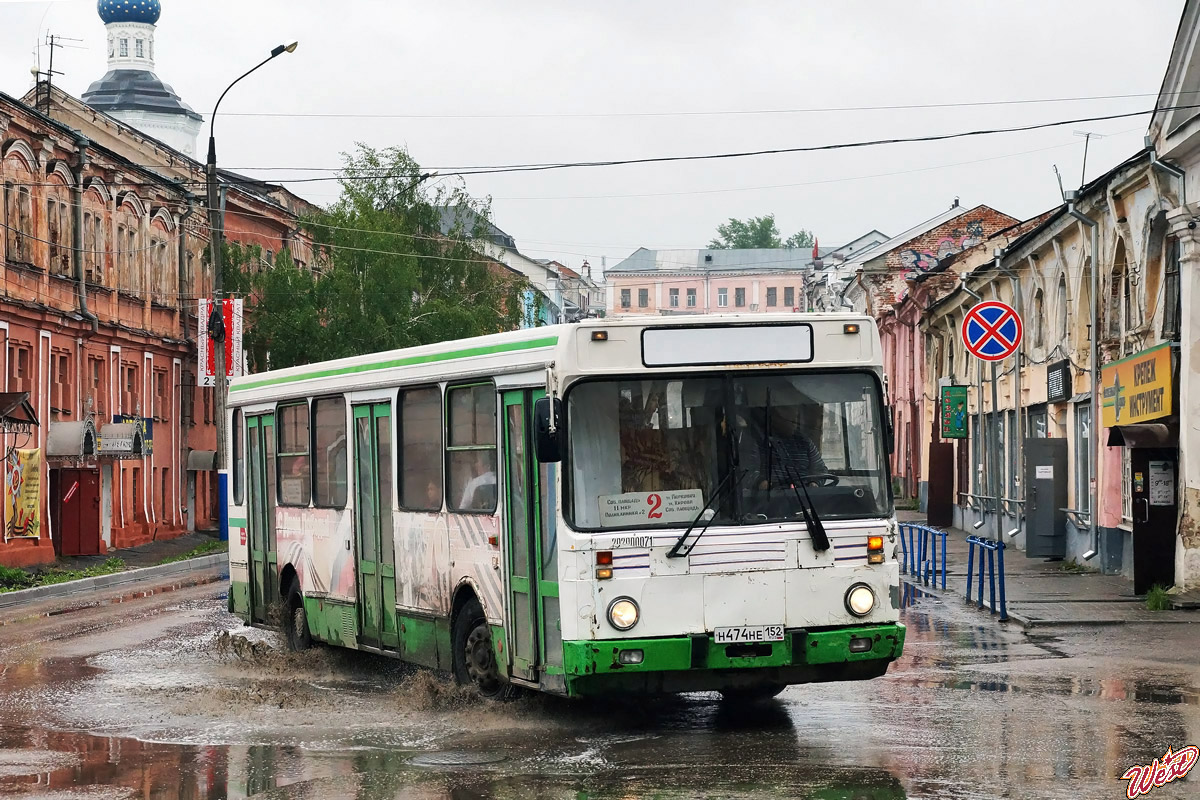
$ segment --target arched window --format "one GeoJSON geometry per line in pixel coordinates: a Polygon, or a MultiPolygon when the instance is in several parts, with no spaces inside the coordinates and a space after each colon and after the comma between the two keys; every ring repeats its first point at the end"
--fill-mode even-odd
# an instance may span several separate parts
{"type": "Polygon", "coordinates": [[[1035,292],[1033,304],[1032,333],[1033,345],[1036,349],[1044,346],[1044,316],[1045,312],[1043,291],[1039,287],[1035,292]]]}
{"type": "Polygon", "coordinates": [[[1123,329],[1122,323],[1128,319],[1129,288],[1128,283],[1128,272],[1123,241],[1118,238],[1114,250],[1114,259],[1109,290],[1109,300],[1107,310],[1107,336],[1112,337],[1120,337],[1123,329]]]}
{"type": "Polygon", "coordinates": [[[1055,331],[1057,340],[1063,343],[1064,347],[1067,347],[1068,328],[1067,327],[1068,312],[1067,303],[1067,291],[1065,275],[1060,275],[1056,293],[1056,301],[1055,305],[1056,315],[1056,322],[1055,331]]]}

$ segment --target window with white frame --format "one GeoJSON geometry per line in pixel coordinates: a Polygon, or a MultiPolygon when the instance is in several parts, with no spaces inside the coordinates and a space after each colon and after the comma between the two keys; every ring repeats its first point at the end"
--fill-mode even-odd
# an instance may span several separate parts
{"type": "Polygon", "coordinates": [[[1121,451],[1122,467],[1122,483],[1121,490],[1122,500],[1121,523],[1132,525],[1132,482],[1130,449],[1124,446],[1121,451]]]}
{"type": "Polygon", "coordinates": [[[1075,446],[1075,484],[1076,498],[1074,506],[1078,510],[1090,511],[1090,492],[1091,468],[1089,444],[1091,435],[1091,408],[1089,403],[1080,403],[1075,406],[1076,437],[1075,446]]]}
{"type": "Polygon", "coordinates": [[[675,308],[679,307],[679,288],[671,288],[669,291],[669,306],[675,308]]]}
{"type": "Polygon", "coordinates": [[[728,307],[729,303],[728,292],[728,288],[720,288],[718,291],[718,307],[728,307]]]}
{"type": "Polygon", "coordinates": [[[689,288],[687,291],[687,307],[695,307],[697,303],[697,290],[693,288],[689,288]]]}

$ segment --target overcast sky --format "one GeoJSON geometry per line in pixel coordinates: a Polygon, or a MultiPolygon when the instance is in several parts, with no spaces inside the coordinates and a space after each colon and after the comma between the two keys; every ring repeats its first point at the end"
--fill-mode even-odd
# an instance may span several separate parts
{"type": "MultiPolygon", "coordinates": [[[[408,0],[165,0],[156,38],[157,74],[204,115],[222,90],[278,43],[298,39],[301,46],[237,86],[223,102],[216,128],[221,165],[273,180],[330,173],[257,171],[256,167],[333,168],[358,140],[374,146],[403,145],[426,167],[617,159],[804,146],[877,138],[934,134],[1130,112],[1154,106],[1184,0],[998,0],[994,2],[728,2],[693,0],[588,3],[540,2],[412,2],[408,0]],[[955,107],[820,111],[810,109],[946,105],[955,107]],[[1064,99],[1115,95],[1131,97],[1074,101],[1064,99]],[[796,110],[800,113],[698,113],[796,110]],[[980,105],[1046,99],[1056,102],[980,105]]],[[[703,247],[726,218],[774,213],[785,237],[799,228],[812,229],[823,246],[840,244],[875,227],[891,236],[949,207],[957,195],[964,205],[986,204],[1024,219],[1060,202],[1052,165],[1060,166],[1068,189],[1080,182],[1085,129],[1105,136],[1091,141],[1086,173],[1092,178],[1139,150],[1149,117],[1139,117],[944,142],[704,162],[609,167],[467,178],[472,195],[494,197],[494,220],[532,257],[552,257],[572,266],[607,255],[610,267],[637,247],[703,247]]],[[[106,71],[105,31],[93,0],[0,1],[0,89],[17,96],[29,89],[36,42],[48,32],[83,40],[81,49],[58,52],[59,84],[77,97],[106,71]]],[[[290,183],[295,192],[319,204],[336,198],[336,182],[290,183]]]]}

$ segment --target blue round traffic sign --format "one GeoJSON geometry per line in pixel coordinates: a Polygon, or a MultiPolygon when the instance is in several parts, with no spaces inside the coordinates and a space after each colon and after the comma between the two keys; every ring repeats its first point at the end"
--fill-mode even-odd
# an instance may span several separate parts
{"type": "Polygon", "coordinates": [[[986,301],[978,304],[970,309],[964,318],[961,329],[962,338],[966,348],[971,354],[985,361],[999,361],[1013,354],[1019,346],[1023,333],[1022,322],[1013,308],[1004,303],[996,301],[986,301]]]}

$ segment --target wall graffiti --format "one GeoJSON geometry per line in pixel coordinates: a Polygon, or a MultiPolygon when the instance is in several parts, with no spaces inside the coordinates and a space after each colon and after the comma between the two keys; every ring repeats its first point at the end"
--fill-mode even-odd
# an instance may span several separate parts
{"type": "Polygon", "coordinates": [[[984,237],[984,224],[982,219],[967,221],[963,228],[955,228],[936,242],[936,246],[931,250],[905,249],[900,252],[901,263],[907,277],[911,277],[918,272],[928,272],[935,268],[944,260],[982,242],[984,237]]]}

